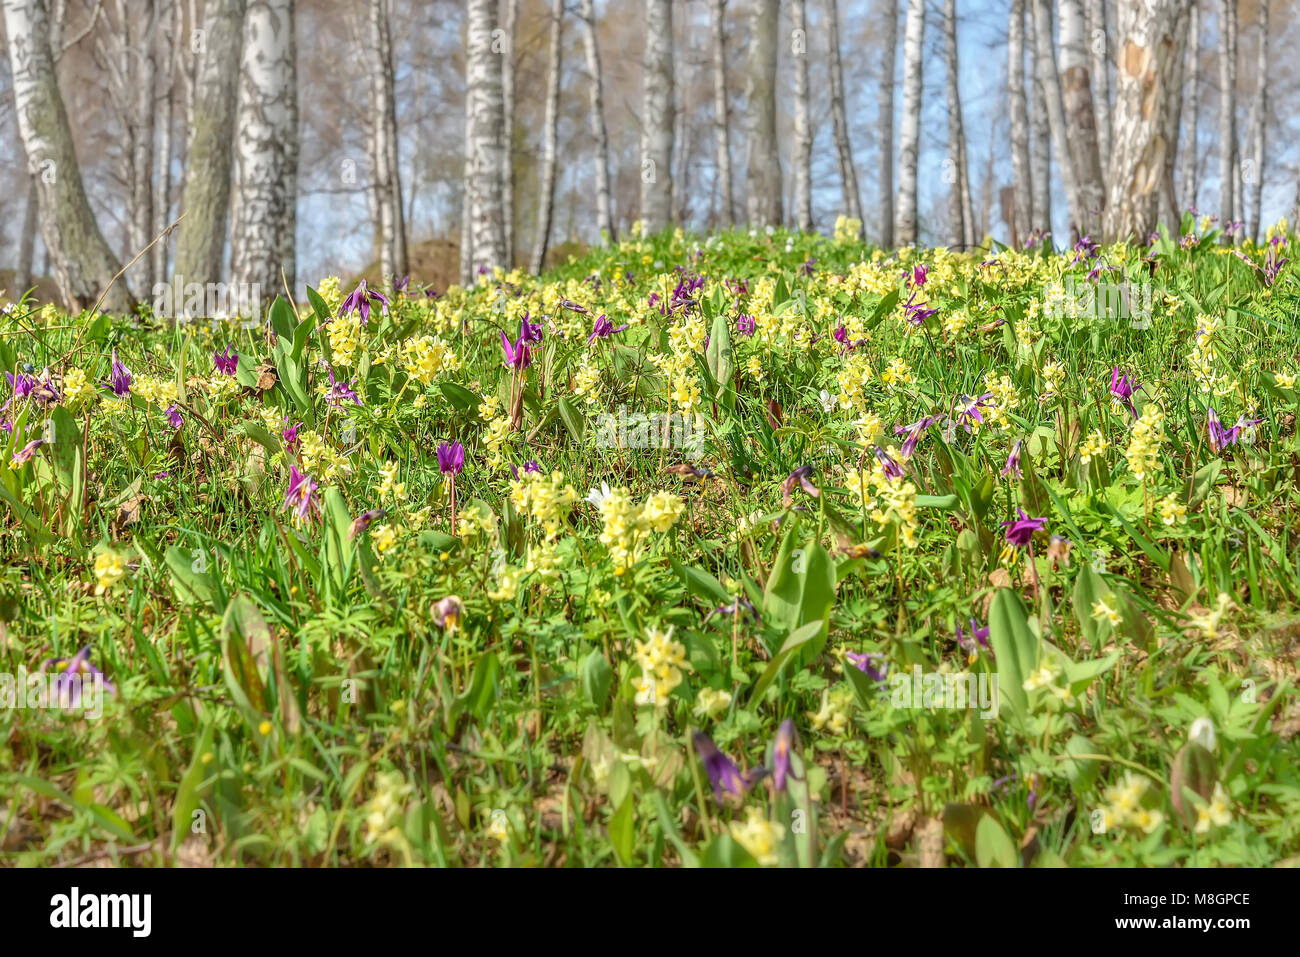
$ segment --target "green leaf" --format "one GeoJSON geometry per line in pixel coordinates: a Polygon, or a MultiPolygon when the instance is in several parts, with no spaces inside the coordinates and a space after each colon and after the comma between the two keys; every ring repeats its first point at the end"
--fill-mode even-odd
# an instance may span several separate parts
{"type": "Polygon", "coordinates": [[[605,703],[607,702],[613,677],[613,672],[600,649],[593,649],[583,660],[580,666],[581,687],[589,703],[603,711],[605,703]]]}
{"type": "Polygon", "coordinates": [[[1014,714],[1022,720],[1027,713],[1028,698],[1023,686],[1024,681],[1037,668],[1039,653],[1038,639],[1028,626],[1025,608],[1018,595],[1009,588],[1001,588],[997,592],[991,605],[989,621],[991,647],[993,651],[999,680],[999,697],[1010,704],[1014,714]]]}
{"type": "Polygon", "coordinates": [[[200,805],[199,787],[204,777],[203,757],[210,750],[213,737],[213,725],[208,725],[203,731],[192,754],[190,765],[178,785],[172,812],[172,832],[171,847],[174,851],[191,831],[193,813],[200,805]]]}
{"type": "Polygon", "coordinates": [[[1015,844],[1002,827],[992,815],[984,815],[976,828],[976,857],[978,865],[983,868],[997,867],[1004,868],[1014,868],[1018,866],[1019,858],[1015,844]]]}
{"type": "Polygon", "coordinates": [[[581,443],[585,434],[586,420],[566,397],[561,397],[558,401],[558,409],[560,417],[566,428],[576,443],[581,443]]]}
{"type": "Polygon", "coordinates": [[[610,840],[620,864],[625,867],[632,865],[636,837],[635,816],[635,795],[629,791],[616,811],[611,817],[608,828],[610,840]]]}
{"type": "Polygon", "coordinates": [[[454,408],[462,412],[469,412],[477,414],[477,408],[482,402],[481,398],[469,389],[451,382],[440,382],[439,388],[454,408]]]}
{"type": "Polygon", "coordinates": [[[814,620],[794,630],[771,660],[762,675],[756,683],[748,699],[751,709],[756,708],[761,703],[764,692],[779,675],[785,665],[809,643],[818,637],[826,624],[821,620],[814,620]]]}
{"type": "Polygon", "coordinates": [[[729,317],[723,311],[714,318],[710,334],[710,339],[706,354],[706,361],[709,371],[717,385],[716,399],[723,402],[730,391],[734,370],[734,359],[731,341],[729,317]]]}
{"type": "Polygon", "coordinates": [[[270,432],[261,425],[251,421],[244,421],[240,427],[246,436],[265,448],[269,454],[274,454],[280,451],[282,447],[281,439],[270,432]]]}

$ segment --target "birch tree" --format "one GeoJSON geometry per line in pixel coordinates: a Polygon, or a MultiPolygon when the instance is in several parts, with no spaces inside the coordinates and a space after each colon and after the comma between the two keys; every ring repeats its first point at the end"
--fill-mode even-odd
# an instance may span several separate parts
{"type": "Polygon", "coordinates": [[[1075,220],[1081,232],[1095,232],[1101,221],[1101,215],[1105,197],[1092,92],[1088,53],[1086,48],[1083,9],[1080,0],[1059,0],[1060,76],[1071,165],[1079,208],[1074,211],[1075,220]]]}
{"type": "Polygon", "coordinates": [[[18,131],[37,189],[41,233],[62,298],[71,310],[90,308],[105,292],[103,306],[111,312],[123,313],[129,310],[132,298],[124,281],[112,282],[121,267],[104,238],[88,202],[72,138],[70,125],[56,76],[50,40],[50,23],[46,0],[2,0],[18,131]]]}
{"type": "Polygon", "coordinates": [[[1170,94],[1179,53],[1176,37],[1189,0],[1119,0],[1118,25],[1122,43],[1117,75],[1117,91],[1113,123],[1113,145],[1112,174],[1103,229],[1106,239],[1115,240],[1132,236],[1143,238],[1156,227],[1159,192],[1165,172],[1165,100],[1170,94]]]}
{"type": "Polygon", "coordinates": [[[1012,246],[1018,246],[1024,242],[1032,228],[1033,209],[1027,108],[1025,88],[1024,41],[1025,0],[1012,0],[1010,14],[1008,36],[1008,87],[1014,210],[1011,225],[1013,231],[1012,246]]]}
{"type": "Polygon", "coordinates": [[[1197,202],[1198,153],[1199,68],[1199,49],[1200,23],[1199,4],[1194,0],[1190,6],[1188,22],[1188,53],[1185,74],[1186,85],[1185,104],[1180,112],[1186,119],[1187,130],[1181,155],[1180,185],[1182,198],[1181,203],[1182,207],[1195,207],[1197,202]]]}
{"type": "Polygon", "coordinates": [[[848,129],[840,41],[838,10],[838,0],[827,0],[827,32],[829,47],[828,69],[833,133],[843,189],[843,205],[846,216],[864,222],[859,188],[848,129]]]}
{"type": "Polygon", "coordinates": [[[898,0],[882,0],[883,10],[881,27],[882,41],[881,73],[878,87],[879,177],[879,245],[887,249],[894,247],[894,113],[898,4],[898,0]]]}
{"type": "Polygon", "coordinates": [[[409,271],[398,149],[394,71],[390,26],[391,0],[369,0],[367,27],[371,106],[371,131],[370,142],[374,203],[378,216],[381,272],[385,280],[407,275],[409,271]]]}
{"type": "Polygon", "coordinates": [[[902,125],[899,142],[899,183],[895,230],[897,244],[904,246],[915,244],[918,239],[918,172],[920,117],[922,101],[922,65],[925,18],[925,0],[909,0],[905,27],[902,125]]]}
{"type": "Polygon", "coordinates": [[[504,0],[504,13],[502,27],[502,81],[504,165],[502,175],[502,214],[505,238],[505,262],[513,265],[516,246],[515,239],[515,201],[514,164],[516,83],[517,69],[515,46],[519,0],[504,0]]]}
{"type": "Polygon", "coordinates": [[[1169,81],[1166,94],[1161,101],[1162,119],[1162,136],[1166,144],[1158,207],[1158,222],[1164,222],[1176,235],[1181,217],[1178,208],[1175,175],[1179,146],[1179,135],[1182,107],[1185,52],[1189,27],[1189,18],[1184,10],[1176,19],[1172,46],[1167,53],[1171,60],[1168,66],[1169,81]]]}
{"type": "Polygon", "coordinates": [[[791,52],[794,63],[795,116],[794,121],[796,153],[795,160],[795,191],[798,228],[805,233],[813,231],[811,164],[813,137],[810,121],[809,108],[808,43],[806,14],[806,0],[790,0],[792,25],[791,52]]]}
{"type": "Polygon", "coordinates": [[[1047,233],[1052,227],[1051,148],[1050,125],[1047,110],[1047,98],[1041,75],[1039,49],[1036,41],[1038,13],[1032,0],[1028,0],[1027,8],[1029,13],[1032,39],[1030,43],[1031,81],[1033,96],[1030,131],[1030,150],[1032,205],[1031,226],[1047,233]]]}
{"type": "Polygon", "coordinates": [[[783,194],[779,152],[777,140],[776,109],[777,36],[779,28],[779,0],[752,0],[750,45],[749,49],[746,104],[750,115],[747,149],[748,220],[751,226],[779,226],[783,220],[783,194]]]}
{"type": "Polygon", "coordinates": [[[1111,148],[1112,125],[1111,121],[1107,7],[1106,0],[1086,0],[1085,17],[1087,31],[1086,42],[1088,48],[1098,146],[1100,154],[1103,179],[1106,174],[1111,148]]]}
{"type": "Polygon", "coordinates": [[[239,62],[243,44],[244,0],[209,0],[203,6],[203,25],[194,31],[185,47],[194,62],[194,111],[186,153],[186,174],[181,196],[182,219],[175,248],[175,274],[186,282],[215,283],[221,276],[221,263],[226,248],[226,220],[230,205],[231,154],[229,145],[234,142],[235,106],[240,72],[229,67],[239,62]]]}
{"type": "Polygon", "coordinates": [[[616,240],[612,211],[609,165],[608,137],[604,113],[601,64],[596,35],[593,0],[579,0],[579,16],[583,24],[583,37],[590,107],[589,118],[596,151],[596,186],[597,220],[599,228],[605,232],[611,242],[616,240]]]}
{"type": "Polygon", "coordinates": [[[642,224],[646,233],[654,233],[669,227],[673,207],[672,165],[675,123],[672,0],[646,0],[646,36],[643,55],[642,92],[643,107],[641,140],[640,203],[642,224]]]}
{"type": "Polygon", "coordinates": [[[944,179],[950,182],[949,201],[949,214],[952,246],[964,248],[974,245],[974,224],[971,206],[965,148],[964,127],[960,102],[955,0],[944,0],[943,13],[943,29],[945,41],[946,89],[948,132],[948,168],[944,179]]]}
{"type": "Polygon", "coordinates": [[[1220,213],[1221,224],[1226,227],[1233,219],[1236,206],[1234,191],[1236,177],[1235,168],[1236,125],[1235,118],[1236,59],[1235,36],[1236,0],[1219,0],[1218,12],[1219,118],[1218,126],[1220,213]]]}
{"type": "Polygon", "coordinates": [[[731,157],[725,54],[726,50],[724,17],[726,0],[709,0],[714,117],[715,161],[721,209],[720,221],[727,226],[733,225],[735,221],[733,179],[731,157]]]}
{"type": "Polygon", "coordinates": [[[1087,207],[1078,190],[1066,124],[1066,116],[1052,35],[1052,13],[1051,0],[1033,0],[1036,56],[1035,61],[1036,77],[1042,86],[1048,124],[1069,209],[1072,231],[1086,231],[1087,207]]]}
{"type": "Polygon", "coordinates": [[[504,110],[502,86],[503,49],[493,42],[497,21],[495,0],[467,0],[467,74],[466,185],[469,258],[467,262],[470,282],[476,270],[507,266],[503,199],[504,157],[504,110]]]}
{"type": "Polygon", "coordinates": [[[552,0],[546,108],[544,125],[541,180],[539,188],[537,229],[532,260],[532,271],[539,274],[544,266],[553,216],[557,161],[557,135],[562,56],[561,48],[562,34],[563,0],[552,0]]]}
{"type": "MultiPolygon", "coordinates": [[[[159,102],[156,109],[159,123],[158,170],[154,184],[154,222],[150,232],[159,237],[171,224],[173,132],[175,113],[175,83],[180,45],[177,41],[183,22],[183,11],[178,0],[158,0],[159,8],[158,21],[159,27],[156,39],[159,76],[159,102]]],[[[166,235],[154,245],[152,274],[156,282],[167,279],[170,236],[166,235]]]]}
{"type": "Polygon", "coordinates": [[[1255,98],[1252,108],[1250,128],[1252,176],[1246,183],[1249,193],[1249,202],[1244,204],[1250,215],[1250,225],[1246,235],[1257,241],[1260,240],[1263,170],[1268,102],[1268,82],[1270,77],[1268,60],[1269,14],[1269,0],[1258,0],[1259,38],[1257,44],[1257,69],[1255,98]]]}
{"type": "Polygon", "coordinates": [[[246,10],[240,66],[235,142],[237,174],[232,233],[232,277],[236,283],[260,286],[261,295],[267,302],[296,283],[295,252],[297,156],[297,111],[295,21],[293,0],[255,0],[246,10]]]}

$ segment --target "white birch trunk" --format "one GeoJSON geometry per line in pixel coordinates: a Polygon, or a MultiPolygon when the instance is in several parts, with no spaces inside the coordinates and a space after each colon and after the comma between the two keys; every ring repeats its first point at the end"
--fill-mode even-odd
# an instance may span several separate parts
{"type": "Polygon", "coordinates": [[[793,59],[794,71],[795,114],[794,119],[795,143],[795,188],[797,225],[801,232],[813,231],[811,164],[813,137],[809,113],[808,39],[806,11],[806,0],[790,0],[792,28],[790,53],[793,59]]]}
{"type": "Polygon", "coordinates": [[[1235,38],[1236,0],[1218,0],[1218,15],[1219,115],[1218,134],[1220,195],[1219,200],[1221,225],[1225,227],[1233,220],[1236,207],[1234,192],[1236,180],[1235,159],[1236,129],[1235,115],[1236,61],[1235,38]]]}
{"type": "Polygon", "coordinates": [[[1095,233],[1100,224],[1105,195],[1093,101],[1088,52],[1086,47],[1083,10],[1080,0],[1059,0],[1060,78],[1075,189],[1081,206],[1076,212],[1076,222],[1083,233],[1095,233]]]}
{"type": "Polygon", "coordinates": [[[672,0],[646,0],[646,36],[643,54],[642,95],[643,106],[641,144],[640,194],[641,220],[646,234],[656,233],[671,225],[673,202],[672,166],[675,124],[672,0]]]}
{"type": "Polygon", "coordinates": [[[1046,94],[1041,75],[1036,23],[1038,15],[1032,0],[1026,0],[1031,31],[1030,53],[1033,100],[1030,123],[1030,149],[1032,204],[1031,227],[1047,232],[1052,229],[1051,143],[1046,94]]]}
{"type": "Polygon", "coordinates": [[[726,0],[709,0],[710,10],[711,51],[714,106],[715,165],[721,206],[720,221],[725,226],[733,226],[735,219],[733,176],[730,149],[729,115],[727,98],[724,17],[726,0]]]}
{"type": "Polygon", "coordinates": [[[1251,140],[1252,178],[1248,183],[1250,224],[1246,235],[1257,241],[1261,240],[1262,212],[1262,189],[1266,126],[1268,110],[1268,81],[1270,77],[1268,60],[1269,18],[1268,0],[1259,0],[1258,6],[1259,26],[1259,38],[1257,44],[1257,85],[1251,127],[1251,140]]]}
{"type": "Polygon", "coordinates": [[[881,73],[878,88],[879,172],[878,218],[879,244],[884,249],[893,248],[895,239],[894,180],[894,119],[898,0],[884,0],[881,25],[882,43],[881,73]]]}
{"type": "Polygon", "coordinates": [[[751,0],[751,32],[747,71],[747,108],[750,114],[747,149],[747,218],[751,227],[778,226],[783,222],[783,188],[777,137],[776,112],[777,36],[779,29],[779,0],[751,0]]]}
{"type": "Polygon", "coordinates": [[[384,281],[407,275],[409,270],[399,162],[389,0],[369,0],[366,35],[370,70],[372,179],[379,237],[381,274],[384,281]]]}
{"type": "Polygon", "coordinates": [[[1106,0],[1086,0],[1085,10],[1087,30],[1086,42],[1089,53],[1098,146],[1100,152],[1103,177],[1107,172],[1108,159],[1111,150],[1112,132],[1109,68],[1109,38],[1107,8],[1106,0]]]}
{"type": "Polygon", "coordinates": [[[583,36],[590,104],[590,122],[596,150],[596,184],[597,216],[599,228],[606,233],[609,241],[615,241],[616,237],[612,215],[611,189],[610,185],[607,129],[604,115],[601,64],[596,36],[593,0],[579,0],[579,15],[583,23],[583,36]]]}
{"type": "Polygon", "coordinates": [[[1035,14],[1034,19],[1037,76],[1042,85],[1048,123],[1067,202],[1072,232],[1080,232],[1086,229],[1088,218],[1086,205],[1077,187],[1064,104],[1052,35],[1052,15],[1051,0],[1033,0],[1035,14]]]}
{"type": "Polygon", "coordinates": [[[1122,39],[1118,60],[1117,93],[1113,123],[1113,147],[1112,174],[1104,226],[1104,238],[1112,240],[1135,236],[1142,240],[1155,228],[1160,188],[1166,172],[1165,101],[1170,94],[1178,58],[1177,34],[1189,0],[1121,0],[1118,9],[1119,34],[1122,39]]]}
{"type": "Polygon", "coordinates": [[[828,68],[833,131],[843,190],[844,214],[863,223],[863,214],[856,170],[848,129],[841,55],[838,10],[838,0],[827,0],[827,31],[829,47],[828,68]]]}
{"type": "Polygon", "coordinates": [[[515,218],[514,148],[516,127],[515,116],[517,66],[515,54],[515,43],[519,0],[503,0],[505,9],[502,24],[504,45],[502,79],[504,165],[502,175],[503,205],[502,213],[505,236],[505,261],[513,266],[516,248],[515,231],[515,218]]]}
{"type": "Polygon", "coordinates": [[[468,84],[466,152],[468,172],[466,185],[469,205],[470,253],[469,269],[471,281],[479,269],[507,268],[503,202],[504,160],[504,109],[502,87],[504,48],[494,42],[494,31],[498,28],[495,0],[468,0],[467,62],[468,84]]]}
{"type": "Polygon", "coordinates": [[[232,183],[232,144],[234,137],[239,72],[230,66],[241,61],[245,0],[206,0],[203,23],[186,41],[187,54],[194,62],[194,77],[191,87],[194,105],[189,131],[181,205],[184,216],[178,228],[175,274],[187,282],[217,282],[222,275],[232,183]]]}
{"type": "MultiPolygon", "coordinates": [[[[18,132],[38,189],[41,231],[56,281],[67,306],[77,310],[92,307],[121,267],[104,239],[87,199],[73,143],[69,121],[57,81],[50,41],[50,24],[45,0],[2,0],[8,46],[18,132]]],[[[104,299],[104,307],[112,312],[125,312],[130,308],[131,294],[121,279],[104,299]]]]}
{"type": "Polygon", "coordinates": [[[1008,90],[1013,182],[1014,186],[1013,195],[1014,213],[1010,225],[1013,231],[1012,246],[1017,247],[1024,242],[1032,227],[1033,204],[1029,146],[1028,115],[1025,89],[1024,40],[1025,0],[1011,0],[1008,39],[1008,90]]]}
{"type": "Polygon", "coordinates": [[[294,29],[294,5],[292,0],[263,0],[249,4],[245,17],[235,136],[237,174],[232,232],[232,277],[236,283],[259,286],[265,304],[283,293],[285,284],[292,290],[296,282],[294,248],[296,217],[297,141],[297,101],[294,29]]]}
{"type": "Polygon", "coordinates": [[[949,185],[949,208],[950,244],[955,248],[963,248],[970,244],[974,225],[969,210],[968,185],[963,142],[964,134],[959,92],[959,78],[956,30],[956,0],[944,0],[942,26],[945,42],[946,94],[948,134],[947,163],[944,179],[949,185]]]}
{"type": "Polygon", "coordinates": [[[1195,207],[1197,203],[1199,150],[1198,141],[1200,23],[1199,4],[1194,0],[1190,6],[1188,38],[1188,58],[1185,70],[1186,84],[1184,107],[1180,112],[1186,119],[1186,133],[1181,154],[1181,168],[1180,179],[1181,203],[1182,208],[1195,207]]]}
{"type": "Polygon", "coordinates": [[[896,211],[895,240],[901,246],[912,245],[918,242],[918,171],[920,120],[922,102],[923,48],[925,17],[925,0],[909,0],[904,39],[903,107],[899,146],[898,206],[896,211]]]}
{"type": "Polygon", "coordinates": [[[564,0],[553,0],[552,4],[546,106],[544,125],[542,164],[536,236],[532,260],[532,272],[539,275],[544,267],[553,217],[557,162],[557,136],[562,56],[561,49],[564,0]]]}

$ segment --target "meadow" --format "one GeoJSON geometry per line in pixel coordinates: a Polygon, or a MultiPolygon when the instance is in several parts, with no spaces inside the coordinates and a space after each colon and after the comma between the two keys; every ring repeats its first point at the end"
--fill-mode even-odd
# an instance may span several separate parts
{"type": "Polygon", "coordinates": [[[40,702],[16,679],[0,686],[0,862],[161,866],[1266,866],[1300,861],[1300,713],[1294,689],[1300,644],[1298,273],[1285,220],[1260,244],[1225,245],[1214,222],[1191,215],[1141,244],[1095,245],[875,250],[843,219],[832,238],[773,230],[627,237],[543,274],[484,272],[471,289],[322,279],[254,320],[72,314],[32,301],[9,302],[0,318],[4,432],[0,464],[0,672],[52,677],[40,702]]]}

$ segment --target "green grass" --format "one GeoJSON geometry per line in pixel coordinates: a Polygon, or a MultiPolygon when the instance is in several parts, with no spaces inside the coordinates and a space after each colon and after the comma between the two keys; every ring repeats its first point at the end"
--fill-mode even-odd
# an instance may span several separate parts
{"type": "Polygon", "coordinates": [[[3,413],[13,427],[0,458],[0,672],[13,675],[85,649],[114,686],[99,715],[6,706],[0,690],[0,861],[25,865],[110,859],[125,865],[1068,865],[1265,865],[1297,859],[1300,807],[1295,681],[1298,640],[1297,271],[1289,262],[1273,282],[1188,219],[1180,237],[1102,249],[1076,263],[1074,251],[878,252],[850,240],[777,233],[634,238],[537,277],[501,274],[433,300],[412,287],[362,326],[337,314],[344,291],[327,279],[302,303],[277,302],[259,328],[151,317],[71,317],[25,302],[0,317],[0,366],[36,379],[3,413]],[[1050,289],[1095,268],[1150,295],[1150,319],[1063,315],[1050,289]],[[701,448],[613,447],[602,414],[681,412],[700,417],[701,448]],[[933,688],[941,673],[997,680],[997,715],[904,696],[915,668],[933,688]],[[789,718],[790,769],[716,800],[698,751],[711,743],[744,771],[778,766],[778,729],[789,718]],[[517,340],[525,313],[545,328],[522,375],[503,365],[500,331],[517,340]],[[292,465],[318,483],[303,520],[283,507],[292,465]],[[435,449],[454,440],[466,449],[453,497],[435,449]],[[1224,426],[1262,418],[1215,452],[1205,420],[1211,406],[1224,426]],[[1005,538],[1018,507],[1044,523],[1021,548],[1005,538]],[[107,390],[113,353],[134,377],[126,398],[107,390]],[[331,402],[325,360],[364,403],[331,402]],[[1131,409],[1109,391],[1116,367],[1138,384],[1131,409]],[[903,312],[913,292],[937,312],[914,327],[903,312]],[[232,345],[240,358],[234,377],[217,372],[212,355],[232,345]],[[904,459],[902,427],[936,415],[904,459]],[[598,315],[629,328],[587,343],[598,315]],[[845,657],[849,651],[888,671],[883,682],[845,657]],[[983,395],[980,427],[957,413],[983,395]],[[918,294],[910,268],[921,262],[929,273],[918,294]],[[29,462],[13,456],[39,438],[29,462]]]}

